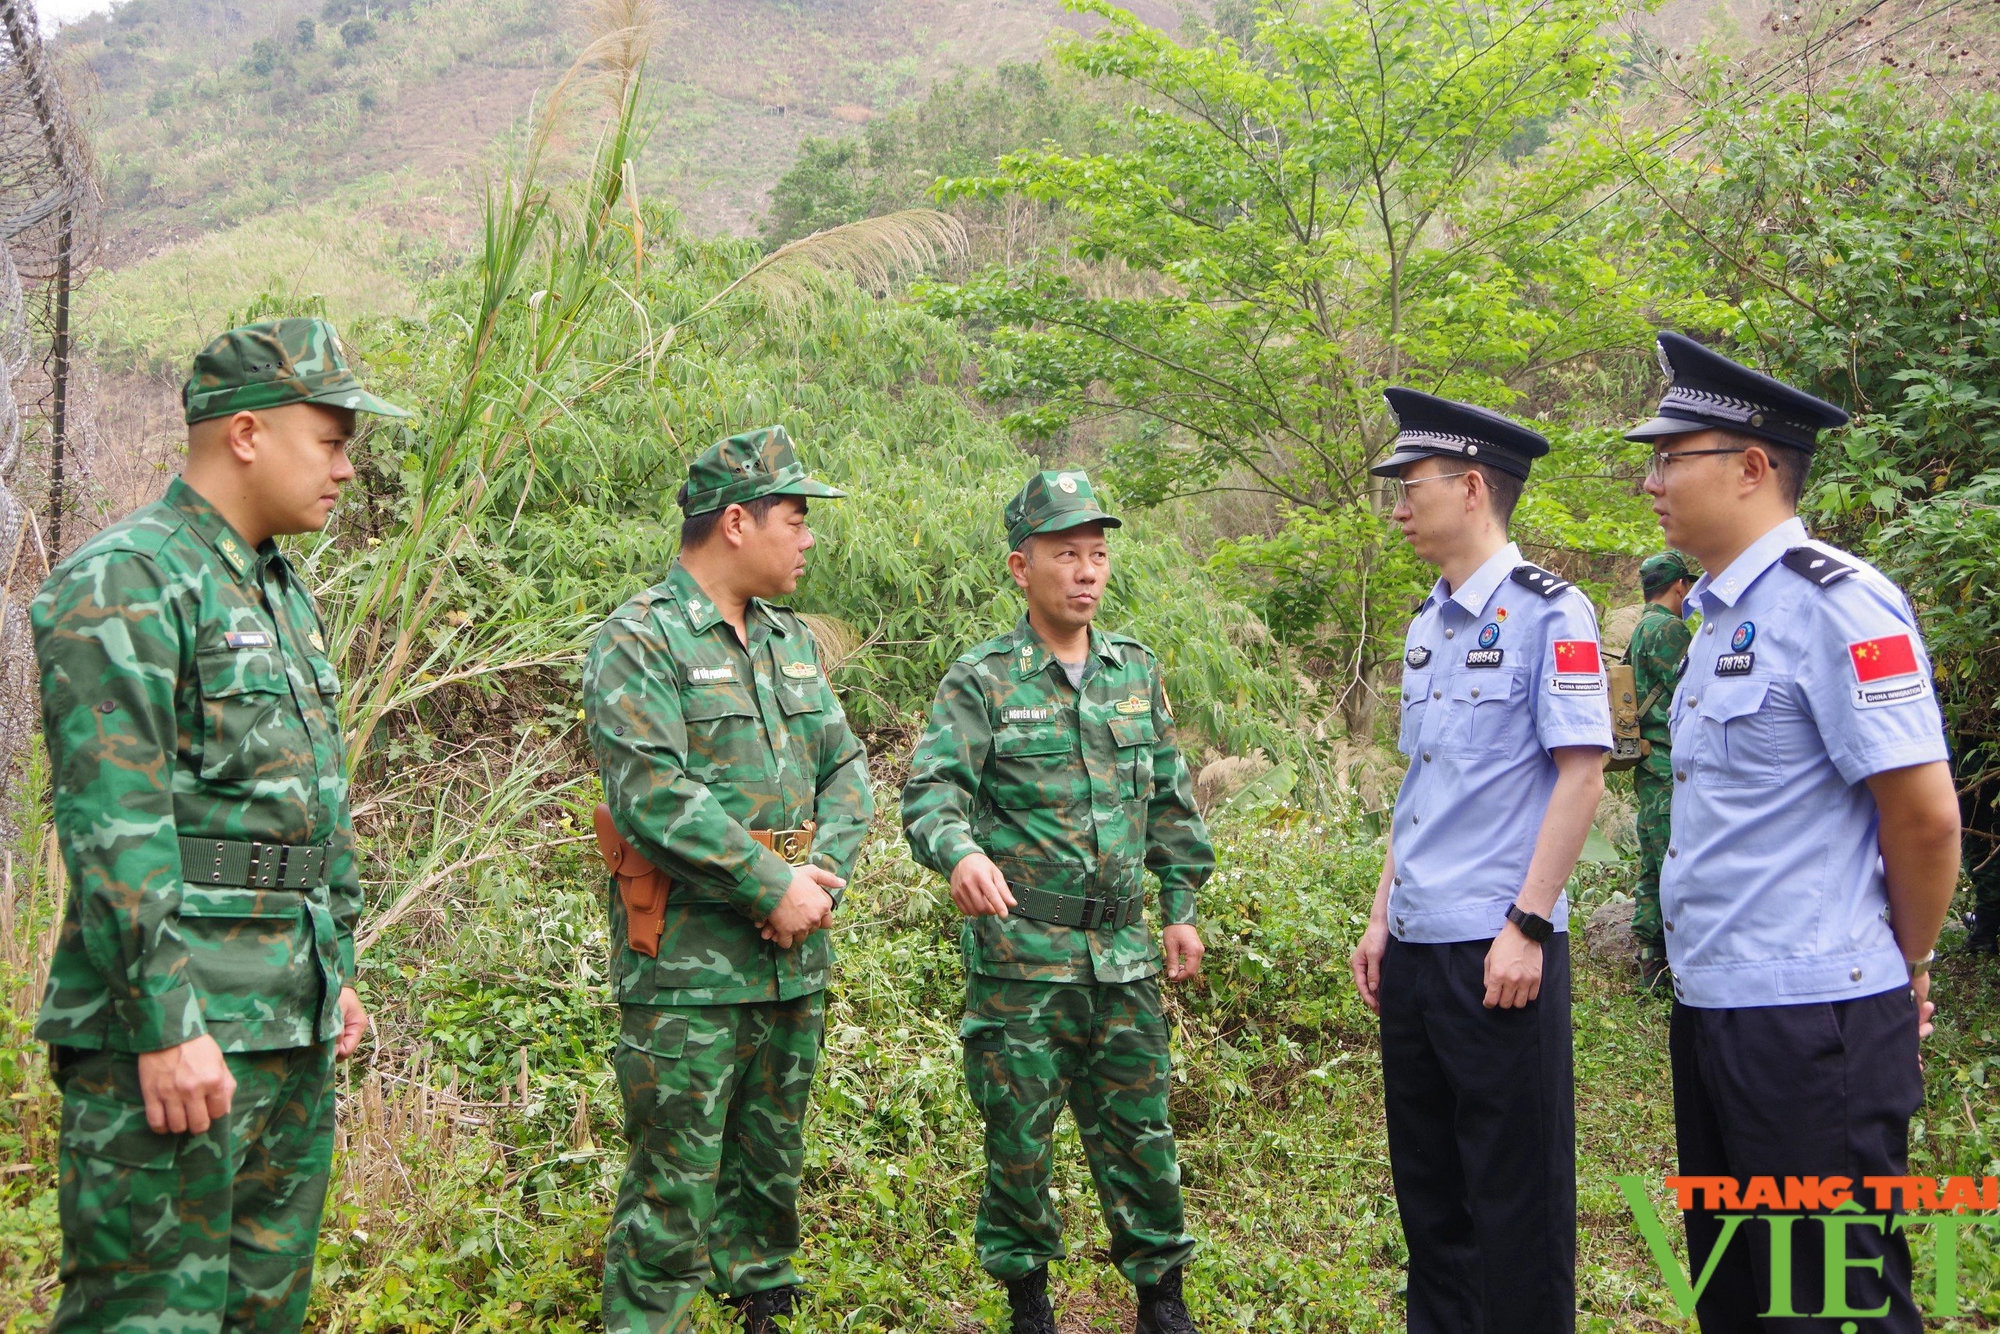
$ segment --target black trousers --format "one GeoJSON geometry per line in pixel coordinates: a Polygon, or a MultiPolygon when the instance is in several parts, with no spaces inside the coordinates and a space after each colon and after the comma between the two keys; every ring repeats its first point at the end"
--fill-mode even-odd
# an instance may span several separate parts
{"type": "MultiPolygon", "coordinates": [[[[1907,1126],[1922,1100],[1915,1003],[1906,987],[1846,1002],[1720,1009],[1673,1006],[1670,1035],[1680,1169],[1683,1176],[1769,1177],[1848,1176],[1857,1202],[1875,1216],[1873,1192],[1862,1188],[1863,1177],[1907,1175],[1907,1126]]],[[[1882,1317],[1759,1318],[1771,1305],[1770,1227],[1752,1220],[1733,1236],[1696,1308],[1703,1334],[1835,1334],[1850,1319],[1868,1334],[1918,1334],[1923,1324],[1911,1296],[1911,1255],[1903,1233],[1857,1226],[1844,1229],[1849,1260],[1882,1260],[1882,1270],[1851,1268],[1846,1275],[1847,1306],[1864,1311],[1890,1302],[1882,1317]]],[[[1811,1313],[1823,1310],[1823,1228],[1810,1220],[1793,1223],[1792,1310],[1811,1313]]],[[[1685,1211],[1692,1274],[1697,1280],[1723,1227],[1712,1212],[1685,1211]]]]}
{"type": "Polygon", "coordinates": [[[1543,946],[1543,975],[1539,999],[1520,1009],[1484,1009],[1484,964],[1490,941],[1414,945],[1390,939],[1382,964],[1380,988],[1382,1055],[1391,1168],[1410,1261],[1407,1307],[1410,1334],[1567,1334],[1575,1329],[1575,1157],[1570,975],[1567,934],[1557,934],[1543,946]]]}

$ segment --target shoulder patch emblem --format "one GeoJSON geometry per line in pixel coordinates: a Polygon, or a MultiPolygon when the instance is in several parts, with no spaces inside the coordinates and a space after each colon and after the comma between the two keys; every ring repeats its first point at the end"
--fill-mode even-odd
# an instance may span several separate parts
{"type": "Polygon", "coordinates": [[[1857,707],[1873,708],[1911,701],[1929,696],[1931,687],[1921,668],[1912,636],[1905,632],[1848,643],[1847,648],[1855,678],[1854,701],[1857,707]]]}
{"type": "Polygon", "coordinates": [[[1799,546],[1789,549],[1781,559],[1781,564],[1823,588],[1857,573],[1857,567],[1809,546],[1799,546]]]}
{"type": "Polygon", "coordinates": [[[1550,598],[1573,587],[1573,583],[1553,573],[1532,564],[1523,564],[1514,569],[1510,576],[1513,581],[1522,585],[1544,598],[1550,598]]]}
{"type": "Polygon", "coordinates": [[[788,662],[781,665],[781,670],[784,676],[788,678],[802,680],[815,678],[819,675],[817,667],[812,662],[788,662]]]}

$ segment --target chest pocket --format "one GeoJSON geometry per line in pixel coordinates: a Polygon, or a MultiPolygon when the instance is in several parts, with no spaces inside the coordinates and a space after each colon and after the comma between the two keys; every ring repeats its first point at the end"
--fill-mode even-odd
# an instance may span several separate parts
{"type": "Polygon", "coordinates": [[[756,706],[748,687],[736,681],[692,682],[681,689],[680,697],[687,738],[689,776],[698,782],[739,781],[764,775],[766,764],[765,746],[756,706]]]}
{"type": "Polygon", "coordinates": [[[1493,758],[1519,749],[1531,724],[1530,711],[1526,706],[1522,673],[1517,669],[1463,669],[1454,675],[1446,692],[1444,730],[1440,743],[1446,753],[1459,758],[1493,758]]]}
{"type": "Polygon", "coordinates": [[[201,777],[206,782],[229,783],[294,776],[312,769],[311,744],[277,648],[199,650],[195,659],[202,702],[201,777]]]}
{"type": "Polygon", "coordinates": [[[1406,755],[1414,755],[1417,751],[1420,732],[1432,691],[1432,672],[1406,670],[1402,678],[1401,717],[1398,745],[1400,751],[1406,755]]]}
{"type": "Polygon", "coordinates": [[[1084,798],[1083,776],[1077,754],[1077,735],[1073,728],[1060,723],[1003,726],[994,732],[991,762],[992,778],[986,789],[995,807],[1016,810],[1069,805],[1084,798]]]}
{"type": "Polygon", "coordinates": [[[1692,780],[1703,787],[1766,787],[1778,781],[1779,768],[1773,720],[1764,706],[1771,683],[1767,680],[1705,682],[1689,704],[1695,736],[1692,759],[1692,780]]]}
{"type": "Polygon", "coordinates": [[[1150,711],[1144,714],[1113,716],[1108,722],[1114,745],[1117,749],[1117,772],[1121,795],[1126,800],[1148,800],[1151,794],[1154,774],[1154,751],[1158,738],[1150,711]]]}

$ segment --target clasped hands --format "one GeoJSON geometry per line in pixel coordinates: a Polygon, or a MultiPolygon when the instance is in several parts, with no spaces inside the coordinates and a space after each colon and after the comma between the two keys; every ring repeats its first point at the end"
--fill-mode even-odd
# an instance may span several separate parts
{"type": "MultiPolygon", "coordinates": [[[[1017,901],[996,864],[982,853],[969,853],[956,864],[950,876],[950,896],[955,905],[964,916],[994,916],[1005,918],[1017,901]]],[[[1187,981],[1198,974],[1205,947],[1195,926],[1175,923],[1164,928],[1162,942],[1167,964],[1166,977],[1173,982],[1187,981]]]]}
{"type": "Polygon", "coordinates": [[[816,931],[832,928],[834,903],[828,891],[845,887],[845,880],[818,866],[808,864],[793,868],[790,884],[780,902],[764,920],[758,924],[762,938],[788,951],[816,931]]]}

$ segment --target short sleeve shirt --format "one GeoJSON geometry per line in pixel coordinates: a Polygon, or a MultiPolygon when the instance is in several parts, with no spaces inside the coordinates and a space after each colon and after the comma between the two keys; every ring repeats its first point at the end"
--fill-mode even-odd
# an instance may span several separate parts
{"type": "MultiPolygon", "coordinates": [[[[1393,823],[1393,876],[1388,905],[1389,928],[1398,939],[1414,944],[1491,939],[1504,927],[1506,909],[1519,895],[1556,781],[1552,749],[1575,746],[1609,749],[1612,736],[1594,609],[1581,591],[1524,563],[1518,547],[1508,543],[1454,591],[1440,579],[1407,630],[1398,746],[1411,762],[1396,802],[1393,823]]],[[[1558,900],[1552,916],[1557,931],[1567,930],[1567,898],[1558,900]]]]}
{"type": "Polygon", "coordinates": [[[1767,533],[1722,571],[1698,581],[1688,600],[1703,613],[1672,708],[1674,779],[1670,842],[1660,878],[1663,922],[1679,1000],[1704,1009],[1857,999],[1907,985],[1907,973],[1890,925],[1878,835],[1879,812],[1865,780],[1874,774],[1948,758],[1928,657],[1907,598],[1885,577],[1853,556],[1812,540],[1794,518],[1767,533]]]}

